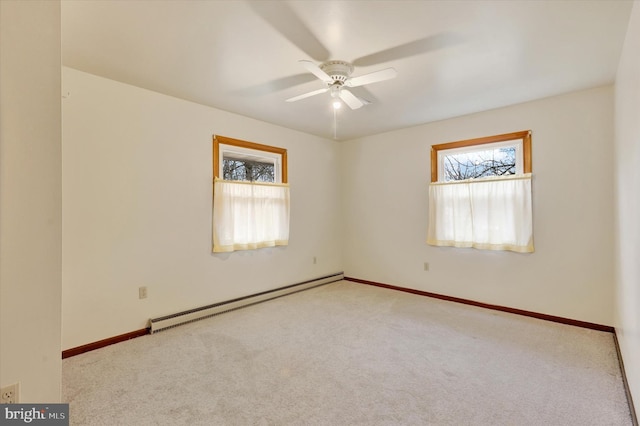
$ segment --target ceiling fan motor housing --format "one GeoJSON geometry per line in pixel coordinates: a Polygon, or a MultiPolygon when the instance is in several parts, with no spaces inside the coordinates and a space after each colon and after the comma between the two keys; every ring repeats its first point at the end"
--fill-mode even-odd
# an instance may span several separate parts
{"type": "Polygon", "coordinates": [[[354,69],[353,65],[344,61],[334,60],[322,63],[319,67],[323,71],[327,74],[333,79],[335,83],[342,85],[347,81],[354,69]]]}

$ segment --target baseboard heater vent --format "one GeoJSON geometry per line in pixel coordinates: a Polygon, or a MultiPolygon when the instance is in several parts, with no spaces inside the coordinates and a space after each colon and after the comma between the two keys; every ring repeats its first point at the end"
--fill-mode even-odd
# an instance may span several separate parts
{"type": "Polygon", "coordinates": [[[342,280],[345,274],[339,273],[312,280],[275,289],[227,301],[201,307],[161,317],[155,318],[149,320],[149,330],[151,334],[173,327],[206,318],[226,312],[238,309],[287,295],[322,285],[342,280]]]}

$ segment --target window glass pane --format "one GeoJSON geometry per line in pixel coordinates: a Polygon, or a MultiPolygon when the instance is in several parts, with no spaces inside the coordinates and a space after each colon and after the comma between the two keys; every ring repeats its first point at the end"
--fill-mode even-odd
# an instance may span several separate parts
{"type": "Polygon", "coordinates": [[[226,180],[247,181],[270,182],[275,182],[275,168],[273,162],[266,162],[243,159],[223,158],[223,179],[226,180]]]}
{"type": "Polygon", "coordinates": [[[444,169],[444,181],[460,180],[484,177],[510,175],[516,174],[516,148],[512,146],[477,151],[447,154],[443,155],[442,162],[444,169]]]}

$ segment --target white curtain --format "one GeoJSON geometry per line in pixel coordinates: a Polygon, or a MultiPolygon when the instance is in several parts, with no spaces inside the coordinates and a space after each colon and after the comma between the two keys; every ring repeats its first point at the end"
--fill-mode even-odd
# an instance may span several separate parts
{"type": "Polygon", "coordinates": [[[237,250],[244,250],[287,245],[289,237],[289,216],[290,206],[288,185],[245,182],[227,181],[216,179],[214,185],[213,222],[213,252],[231,252],[237,250]]]}
{"type": "Polygon", "coordinates": [[[471,247],[492,250],[506,250],[518,252],[534,252],[533,233],[531,183],[531,173],[521,175],[505,177],[475,179],[442,183],[431,183],[429,189],[429,219],[427,244],[439,246],[471,247]]]}

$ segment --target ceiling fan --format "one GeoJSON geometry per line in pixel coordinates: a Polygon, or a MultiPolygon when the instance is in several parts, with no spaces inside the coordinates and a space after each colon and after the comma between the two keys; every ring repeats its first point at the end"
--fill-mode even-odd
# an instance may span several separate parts
{"type": "Polygon", "coordinates": [[[340,99],[352,109],[357,109],[370,102],[355,95],[346,88],[351,87],[356,87],[391,79],[397,77],[397,71],[393,68],[389,68],[355,77],[350,77],[354,70],[354,65],[346,61],[336,60],[332,60],[324,62],[318,65],[311,61],[301,59],[300,63],[305,68],[323,82],[327,87],[299,95],[285,100],[288,102],[295,102],[309,97],[328,92],[334,100],[334,108],[340,108],[340,99]]]}

